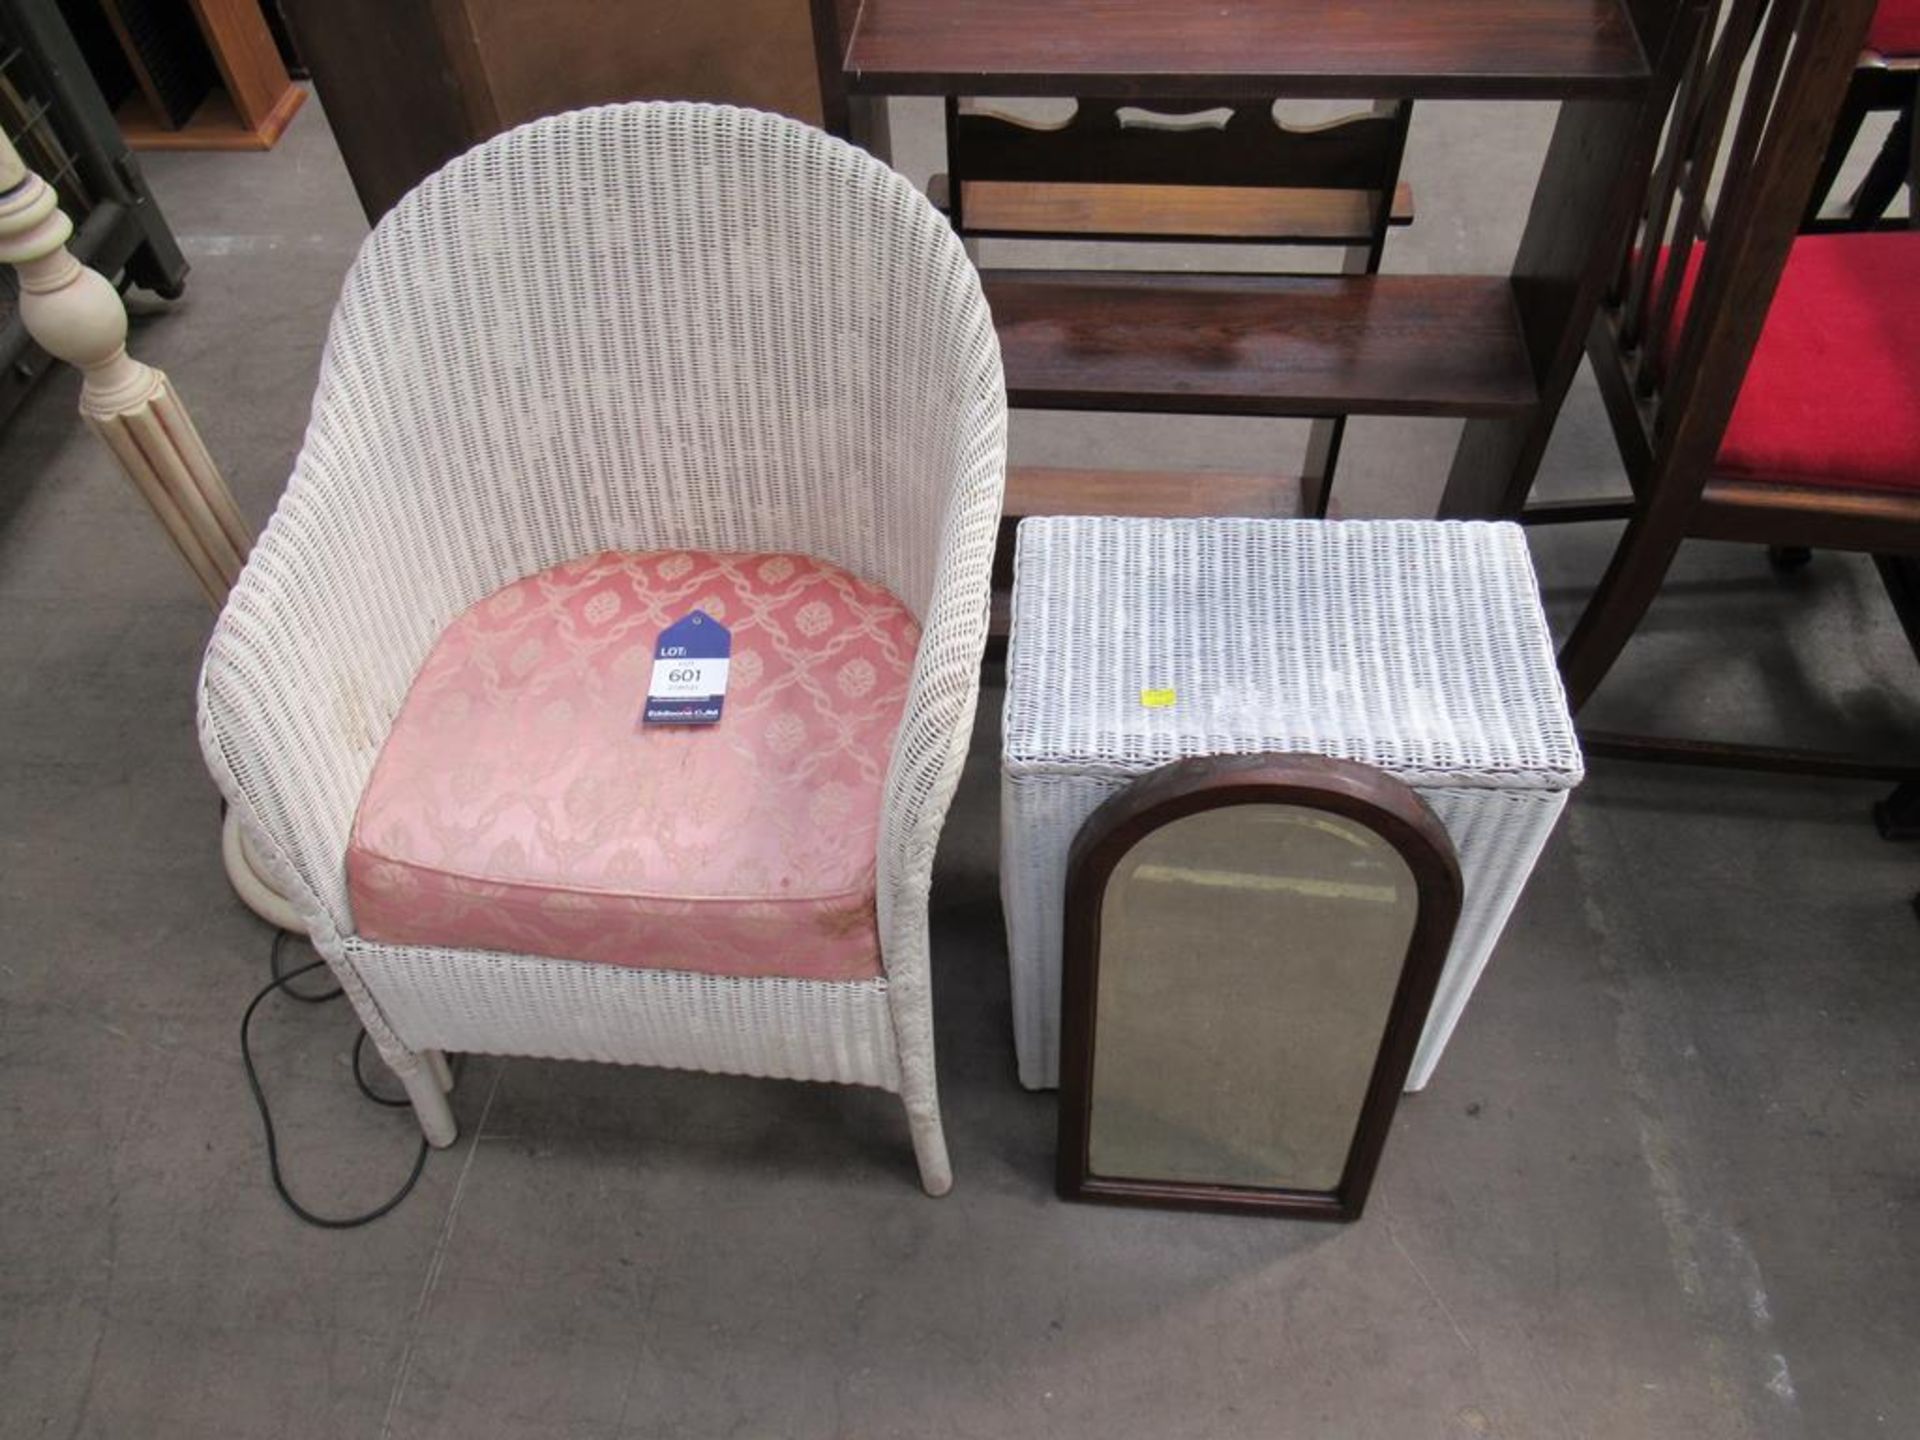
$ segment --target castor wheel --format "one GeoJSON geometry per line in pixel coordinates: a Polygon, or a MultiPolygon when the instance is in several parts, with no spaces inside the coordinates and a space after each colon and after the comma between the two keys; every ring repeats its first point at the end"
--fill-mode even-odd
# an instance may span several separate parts
{"type": "Polygon", "coordinates": [[[1900,784],[1885,798],[1875,803],[1872,813],[1878,832],[1883,839],[1898,841],[1920,840],[1920,782],[1908,781],[1900,784]]]}
{"type": "Polygon", "coordinates": [[[1778,572],[1786,573],[1800,570],[1810,564],[1814,554],[1810,548],[1798,546],[1769,546],[1767,552],[1769,564],[1778,572]]]}

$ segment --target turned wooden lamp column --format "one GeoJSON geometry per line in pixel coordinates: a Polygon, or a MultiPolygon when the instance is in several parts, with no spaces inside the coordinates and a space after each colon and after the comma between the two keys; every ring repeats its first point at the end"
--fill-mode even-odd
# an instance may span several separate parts
{"type": "MultiPolygon", "coordinates": [[[[5,133],[0,131],[0,262],[13,266],[19,278],[19,314],[29,335],[48,353],[83,372],[80,412],[152,511],[214,608],[223,604],[251,547],[251,532],[167,376],[129,356],[126,349],[127,315],[118,291],[107,278],[80,263],[65,247],[74,229],[51,186],[27,168],[5,133]]],[[[267,921],[302,933],[306,928],[284,898],[261,880],[230,813],[223,836],[223,854],[231,881],[244,901],[267,921]]]]}

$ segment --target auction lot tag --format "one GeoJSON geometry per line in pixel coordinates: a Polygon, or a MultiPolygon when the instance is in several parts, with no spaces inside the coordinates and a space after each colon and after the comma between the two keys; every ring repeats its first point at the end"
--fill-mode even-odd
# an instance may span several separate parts
{"type": "Polygon", "coordinates": [[[730,661],[731,637],[727,627],[697,608],[660,632],[643,717],[644,724],[713,724],[721,718],[730,661]]]}

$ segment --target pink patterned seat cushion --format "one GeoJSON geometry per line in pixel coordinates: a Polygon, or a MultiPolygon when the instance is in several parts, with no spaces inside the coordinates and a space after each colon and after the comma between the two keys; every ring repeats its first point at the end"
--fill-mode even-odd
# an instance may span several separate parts
{"type": "Polygon", "coordinates": [[[411,687],[362,798],[347,853],[347,877],[357,933],[389,943],[466,947],[623,965],[737,975],[850,981],[881,973],[874,901],[882,790],[919,640],[917,623],[892,595],[835,567],[793,554],[599,554],[525,578],[478,602],[447,627],[411,687]],[[659,632],[698,607],[732,631],[730,673],[722,720],[711,726],[640,725],[659,632]]]}

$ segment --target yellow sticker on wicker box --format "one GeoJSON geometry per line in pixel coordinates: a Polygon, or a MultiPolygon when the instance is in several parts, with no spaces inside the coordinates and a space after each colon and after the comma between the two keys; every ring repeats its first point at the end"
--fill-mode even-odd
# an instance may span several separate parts
{"type": "Polygon", "coordinates": [[[1172,707],[1176,701],[1176,691],[1171,688],[1147,688],[1140,692],[1140,703],[1146,709],[1162,709],[1172,707]]]}

